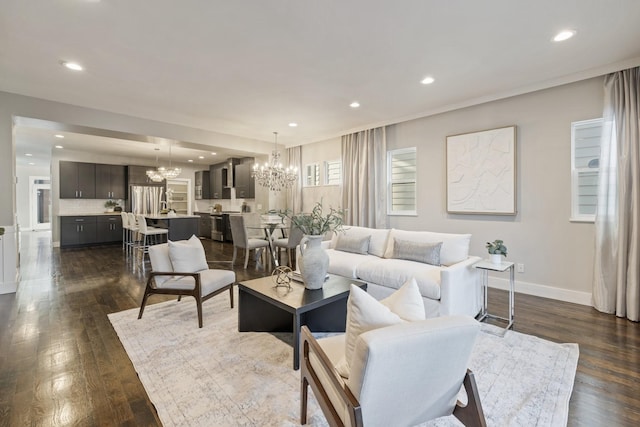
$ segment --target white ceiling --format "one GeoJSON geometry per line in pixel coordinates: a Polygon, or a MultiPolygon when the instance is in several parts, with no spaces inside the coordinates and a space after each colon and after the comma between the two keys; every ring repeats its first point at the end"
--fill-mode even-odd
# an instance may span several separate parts
{"type": "MultiPolygon", "coordinates": [[[[396,122],[565,83],[640,64],[640,0],[481,0],[348,0],[245,0],[241,1],[207,0],[0,0],[0,90],[270,142],[274,131],[280,131],[279,141],[289,146],[327,139],[358,130],[396,122]],[[565,28],[577,29],[577,36],[563,43],[550,42],[554,34],[565,28]],[[61,61],[78,61],[87,69],[76,74],[59,65],[61,61]],[[428,74],[435,78],[434,85],[420,85],[420,80],[428,74]],[[353,110],[348,104],[356,99],[362,106],[353,110]],[[288,122],[298,122],[297,128],[288,127],[288,122]]],[[[84,147],[93,146],[87,138],[84,147]]]]}

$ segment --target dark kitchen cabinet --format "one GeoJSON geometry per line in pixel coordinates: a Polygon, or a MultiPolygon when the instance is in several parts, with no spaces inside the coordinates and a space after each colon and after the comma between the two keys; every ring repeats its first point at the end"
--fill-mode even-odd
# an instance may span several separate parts
{"type": "Polygon", "coordinates": [[[212,221],[210,213],[198,213],[199,217],[198,228],[198,236],[203,238],[207,238],[207,239],[211,238],[211,223],[212,221]]]}
{"type": "Polygon", "coordinates": [[[95,244],[97,240],[96,229],[96,216],[71,216],[69,217],[60,217],[60,243],[61,247],[85,245],[95,244]]]}
{"type": "Polygon", "coordinates": [[[122,242],[122,221],[120,215],[98,216],[96,219],[97,230],[96,235],[96,243],[109,243],[122,242]]]}
{"type": "Polygon", "coordinates": [[[60,161],[59,166],[59,180],[60,198],[65,199],[83,198],[84,199],[92,199],[96,197],[95,172],[95,164],[91,163],[85,163],[64,161],[60,161]]]}
{"type": "Polygon", "coordinates": [[[230,199],[231,197],[230,188],[225,188],[224,184],[226,181],[225,169],[226,163],[222,163],[210,166],[210,199],[230,199]]]}
{"type": "Polygon", "coordinates": [[[252,171],[253,163],[242,163],[235,166],[235,178],[236,198],[251,199],[255,199],[255,180],[252,176],[252,171]]]}
{"type": "Polygon", "coordinates": [[[158,182],[153,181],[147,176],[146,171],[155,168],[144,166],[127,166],[127,177],[128,185],[156,186],[166,186],[166,180],[158,182]]]}
{"type": "Polygon", "coordinates": [[[96,198],[101,199],[126,199],[126,167],[120,165],[96,164],[95,167],[96,185],[96,198]]]}
{"type": "Polygon", "coordinates": [[[211,199],[210,188],[211,188],[210,181],[210,171],[196,171],[195,174],[195,199],[198,200],[207,199],[211,199]]]}

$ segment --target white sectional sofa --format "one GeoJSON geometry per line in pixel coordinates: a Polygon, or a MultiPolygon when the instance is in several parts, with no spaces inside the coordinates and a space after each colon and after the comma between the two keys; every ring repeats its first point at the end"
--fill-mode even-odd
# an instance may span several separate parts
{"type": "Polygon", "coordinates": [[[481,258],[469,255],[470,234],[453,234],[422,231],[408,231],[393,229],[375,229],[352,226],[346,226],[344,232],[335,234],[331,240],[323,242],[330,259],[329,273],[362,280],[368,283],[368,292],[377,299],[385,298],[392,293],[411,277],[415,278],[421,293],[427,317],[460,314],[474,316],[481,310],[481,291],[478,271],[471,266],[481,258]]]}

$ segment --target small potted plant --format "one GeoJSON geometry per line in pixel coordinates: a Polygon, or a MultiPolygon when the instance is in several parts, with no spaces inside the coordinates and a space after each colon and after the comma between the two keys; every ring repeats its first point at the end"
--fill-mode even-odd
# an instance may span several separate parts
{"type": "Polygon", "coordinates": [[[110,199],[105,202],[104,205],[108,213],[109,212],[114,212],[115,207],[118,206],[118,202],[110,199]]]}
{"type": "Polygon", "coordinates": [[[489,255],[490,253],[491,262],[495,264],[502,264],[502,256],[507,257],[507,248],[504,244],[503,240],[498,239],[491,242],[487,242],[486,247],[488,250],[489,255]]]}
{"type": "Polygon", "coordinates": [[[289,218],[294,226],[298,227],[303,232],[304,236],[300,243],[300,247],[301,259],[299,260],[300,272],[307,289],[321,289],[324,282],[328,268],[329,262],[329,258],[326,252],[321,245],[325,233],[341,231],[343,226],[344,215],[344,211],[331,208],[328,213],[324,214],[323,211],[322,202],[318,202],[310,213],[302,213],[293,215],[288,211],[279,215],[289,218]]]}

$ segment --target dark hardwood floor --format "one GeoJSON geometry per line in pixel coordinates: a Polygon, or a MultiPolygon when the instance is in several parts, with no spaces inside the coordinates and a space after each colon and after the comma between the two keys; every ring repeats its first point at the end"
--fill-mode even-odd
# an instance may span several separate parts
{"type": "MultiPolygon", "coordinates": [[[[22,280],[16,294],[0,295],[0,426],[65,426],[160,425],[155,411],[107,317],[108,313],[139,307],[146,274],[127,258],[118,245],[83,249],[51,249],[49,232],[23,233],[21,253],[22,280]]],[[[640,426],[640,324],[599,313],[593,308],[541,298],[517,294],[515,330],[558,342],[577,342],[580,346],[580,358],[569,411],[569,426],[640,426]]],[[[205,239],[204,244],[209,259],[231,259],[232,246],[205,239]]],[[[239,260],[235,267],[238,280],[260,277],[269,273],[251,263],[245,271],[239,260]]],[[[490,310],[506,313],[506,292],[490,290],[490,310]]],[[[155,303],[167,298],[154,295],[149,303],[155,303]]]]}

